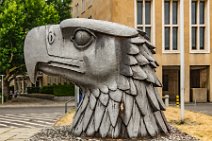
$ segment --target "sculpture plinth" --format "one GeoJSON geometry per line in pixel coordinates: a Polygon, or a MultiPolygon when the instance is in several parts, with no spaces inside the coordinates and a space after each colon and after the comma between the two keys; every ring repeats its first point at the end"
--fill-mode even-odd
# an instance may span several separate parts
{"type": "Polygon", "coordinates": [[[77,136],[83,136],[115,138],[130,138],[153,137],[159,134],[167,134],[169,130],[166,119],[162,111],[166,109],[157,91],[156,87],[162,86],[155,74],[155,68],[159,67],[153,56],[155,47],[149,42],[148,38],[144,32],[122,25],[114,23],[88,19],[68,19],[63,21],[58,25],[43,26],[32,29],[28,34],[25,40],[25,48],[24,46],[25,60],[28,73],[32,81],[36,81],[36,75],[38,71],[53,75],[59,75],[69,79],[75,84],[83,89],[84,97],[77,110],[71,128],[71,132],[77,136]]]}

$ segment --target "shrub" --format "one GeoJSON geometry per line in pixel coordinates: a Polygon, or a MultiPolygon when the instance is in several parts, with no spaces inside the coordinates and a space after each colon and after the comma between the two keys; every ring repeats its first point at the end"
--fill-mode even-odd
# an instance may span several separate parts
{"type": "Polygon", "coordinates": [[[27,92],[30,94],[35,93],[39,93],[40,91],[40,87],[27,87],[27,92]]]}
{"type": "Polygon", "coordinates": [[[53,94],[53,90],[55,86],[44,86],[42,87],[41,87],[39,92],[45,94],[53,94]]]}
{"type": "Polygon", "coordinates": [[[29,94],[36,93],[48,94],[52,94],[56,96],[74,96],[74,85],[70,84],[58,85],[53,84],[55,85],[51,85],[40,87],[42,88],[36,87],[28,87],[27,89],[29,94]]]}
{"type": "Polygon", "coordinates": [[[74,96],[74,85],[70,84],[66,84],[64,85],[60,85],[54,86],[53,94],[56,96],[74,96]]]}

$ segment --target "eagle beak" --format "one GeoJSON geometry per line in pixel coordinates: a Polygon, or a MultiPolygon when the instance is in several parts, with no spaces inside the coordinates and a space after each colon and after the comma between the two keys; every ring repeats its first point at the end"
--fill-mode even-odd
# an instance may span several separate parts
{"type": "Polygon", "coordinates": [[[44,60],[48,60],[48,55],[46,49],[46,26],[39,26],[41,27],[37,27],[29,31],[25,39],[24,48],[24,52],[25,62],[28,74],[30,79],[32,83],[35,83],[37,78],[37,69],[36,67],[39,62],[44,62],[44,60]]]}

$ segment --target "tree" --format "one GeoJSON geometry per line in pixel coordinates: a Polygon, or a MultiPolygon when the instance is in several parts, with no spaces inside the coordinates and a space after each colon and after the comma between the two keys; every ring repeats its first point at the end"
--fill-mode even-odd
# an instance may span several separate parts
{"type": "MultiPolygon", "coordinates": [[[[47,2],[44,0],[5,0],[0,2],[0,61],[0,74],[5,74],[4,81],[4,88],[5,96],[7,96],[9,92],[9,84],[17,75],[26,73],[25,72],[24,58],[23,51],[24,40],[28,31],[34,27],[42,25],[59,23],[59,21],[64,17],[60,17],[61,13],[59,5],[54,5],[58,3],[51,2],[47,2]]],[[[64,10],[68,11],[66,5],[64,10]]],[[[66,13],[65,11],[62,12],[66,13]]],[[[63,14],[66,15],[68,14],[63,14]]]]}
{"type": "Polygon", "coordinates": [[[71,8],[71,1],[73,0],[47,0],[45,1],[49,4],[53,4],[55,8],[58,12],[60,20],[61,21],[63,20],[71,17],[71,10],[70,12],[71,8]]]}

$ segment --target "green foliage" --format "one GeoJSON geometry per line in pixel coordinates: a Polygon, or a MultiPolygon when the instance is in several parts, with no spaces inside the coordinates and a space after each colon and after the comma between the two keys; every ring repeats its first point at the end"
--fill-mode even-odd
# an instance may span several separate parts
{"type": "Polygon", "coordinates": [[[63,85],[54,85],[44,86],[40,88],[38,87],[28,87],[28,89],[27,89],[29,94],[34,93],[50,94],[57,96],[74,96],[74,85],[70,84],[65,84],[63,85]]]}
{"type": "Polygon", "coordinates": [[[41,87],[39,92],[45,94],[53,94],[53,92],[54,86],[43,86],[42,89],[41,87]]]}
{"type": "Polygon", "coordinates": [[[54,87],[53,92],[55,96],[74,96],[74,85],[58,85],[54,87]]]}
{"type": "Polygon", "coordinates": [[[71,0],[64,0],[64,3],[61,3],[61,0],[48,0],[50,1],[42,0],[3,0],[0,4],[0,59],[0,74],[5,74],[5,79],[9,84],[16,75],[20,74],[24,74],[26,71],[24,63],[24,57],[23,52],[24,40],[26,35],[28,31],[37,26],[49,24],[58,24],[62,19],[70,17],[70,4],[71,0]]]}
{"type": "Polygon", "coordinates": [[[35,93],[39,93],[40,91],[40,87],[27,87],[27,92],[30,94],[35,93]]]}
{"type": "Polygon", "coordinates": [[[47,0],[46,2],[49,4],[53,4],[55,8],[58,12],[60,19],[61,22],[63,20],[71,17],[71,10],[70,12],[71,8],[71,1],[73,0],[47,0]]]}

